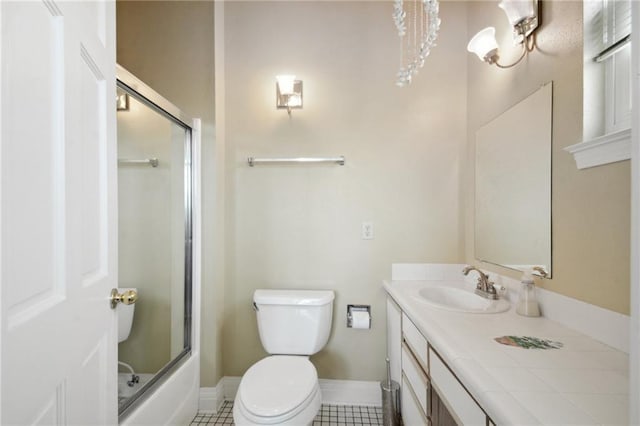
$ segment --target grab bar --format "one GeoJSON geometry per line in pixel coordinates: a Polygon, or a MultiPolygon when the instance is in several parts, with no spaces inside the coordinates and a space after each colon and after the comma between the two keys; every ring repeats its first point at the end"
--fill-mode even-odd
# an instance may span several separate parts
{"type": "Polygon", "coordinates": [[[341,166],[345,164],[345,156],[340,156],[338,157],[324,157],[326,158],[318,157],[309,157],[287,158],[264,158],[248,157],[247,161],[249,166],[252,167],[255,165],[263,164],[278,163],[335,163],[341,165],[341,166]]]}
{"type": "Polygon", "coordinates": [[[155,168],[159,166],[159,162],[158,158],[150,158],[148,159],[118,159],[118,163],[121,164],[148,164],[155,168]]]}

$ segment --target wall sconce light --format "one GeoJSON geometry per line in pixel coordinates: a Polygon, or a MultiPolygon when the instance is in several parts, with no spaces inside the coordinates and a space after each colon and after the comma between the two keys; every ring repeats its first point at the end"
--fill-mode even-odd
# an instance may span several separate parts
{"type": "Polygon", "coordinates": [[[291,109],[301,109],[303,104],[302,99],[302,80],[296,80],[295,75],[281,75],[276,77],[276,105],[277,109],[286,109],[289,115],[291,115],[291,109]]]}
{"type": "Polygon", "coordinates": [[[521,55],[513,64],[505,65],[499,63],[498,45],[495,36],[495,27],[487,27],[476,34],[469,42],[467,48],[469,52],[474,53],[482,60],[490,64],[494,64],[500,68],[509,68],[514,66],[520,62],[526,55],[534,49],[535,45],[534,32],[539,25],[539,5],[538,0],[501,0],[499,6],[505,13],[513,29],[513,36],[515,44],[520,44],[524,47],[521,55]]]}
{"type": "Polygon", "coordinates": [[[129,109],[129,97],[127,93],[120,93],[122,94],[117,94],[116,101],[117,111],[128,111],[129,109]]]}

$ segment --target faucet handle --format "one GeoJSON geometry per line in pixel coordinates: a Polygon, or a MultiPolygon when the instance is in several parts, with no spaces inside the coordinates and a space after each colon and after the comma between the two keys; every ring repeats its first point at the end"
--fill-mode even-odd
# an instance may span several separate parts
{"type": "Polygon", "coordinates": [[[492,282],[490,284],[494,291],[498,296],[503,296],[506,294],[507,288],[504,286],[500,284],[496,284],[492,282]]]}
{"type": "Polygon", "coordinates": [[[494,282],[492,281],[487,280],[487,292],[491,294],[497,294],[498,287],[496,287],[494,282]]]}
{"type": "Polygon", "coordinates": [[[543,278],[547,278],[548,277],[548,273],[543,266],[533,266],[535,267],[531,268],[534,272],[538,272],[539,276],[543,278]]]}

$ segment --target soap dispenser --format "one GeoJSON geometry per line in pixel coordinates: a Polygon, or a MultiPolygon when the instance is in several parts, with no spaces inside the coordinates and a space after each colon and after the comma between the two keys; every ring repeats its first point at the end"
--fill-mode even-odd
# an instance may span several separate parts
{"type": "Polygon", "coordinates": [[[520,315],[531,317],[539,317],[540,315],[539,305],[537,300],[532,272],[531,270],[526,270],[523,274],[521,280],[521,287],[516,308],[516,313],[520,315]]]}

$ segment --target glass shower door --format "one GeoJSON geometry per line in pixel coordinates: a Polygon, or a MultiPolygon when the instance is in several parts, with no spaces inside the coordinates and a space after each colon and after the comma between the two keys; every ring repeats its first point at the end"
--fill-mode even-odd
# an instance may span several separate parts
{"type": "Polygon", "coordinates": [[[191,129],[160,107],[119,81],[118,94],[118,136],[119,290],[136,289],[139,300],[132,306],[119,305],[119,375],[119,411],[121,415],[147,391],[163,380],[180,361],[190,353],[191,259],[191,129]]]}

